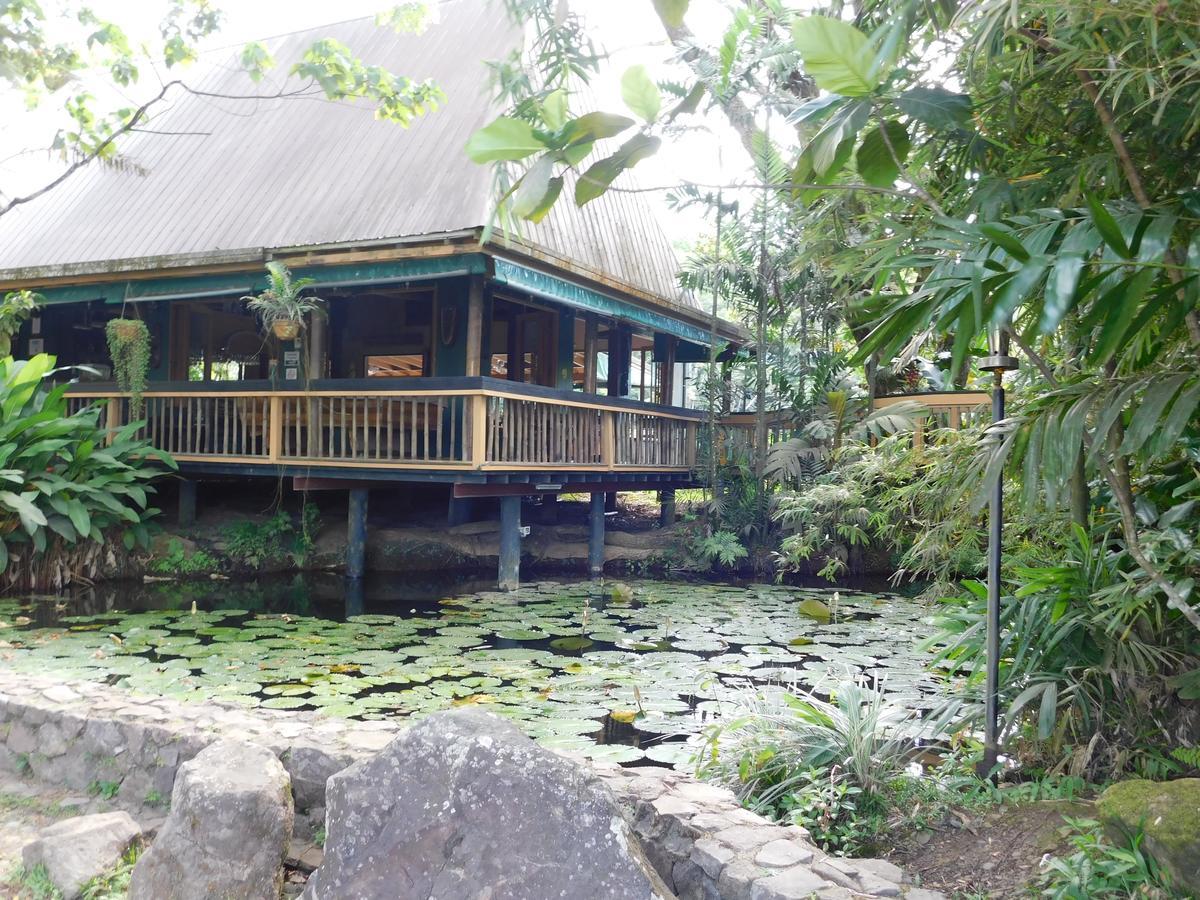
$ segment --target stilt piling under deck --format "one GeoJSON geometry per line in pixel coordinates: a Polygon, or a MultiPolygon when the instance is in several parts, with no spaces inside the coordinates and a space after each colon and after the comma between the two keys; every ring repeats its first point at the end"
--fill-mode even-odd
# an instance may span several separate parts
{"type": "Polygon", "coordinates": [[[498,586],[500,590],[515,591],[519,586],[521,523],[521,496],[505,496],[500,499],[501,513],[498,576],[498,586]]]}
{"type": "Polygon", "coordinates": [[[588,565],[590,578],[600,578],[603,572],[604,556],[605,521],[605,493],[595,492],[590,495],[589,522],[590,526],[589,533],[588,565]]]}
{"type": "Polygon", "coordinates": [[[367,533],[368,493],[367,488],[353,488],[349,492],[346,564],[346,576],[351,579],[361,579],[365,571],[365,558],[367,533]]]}

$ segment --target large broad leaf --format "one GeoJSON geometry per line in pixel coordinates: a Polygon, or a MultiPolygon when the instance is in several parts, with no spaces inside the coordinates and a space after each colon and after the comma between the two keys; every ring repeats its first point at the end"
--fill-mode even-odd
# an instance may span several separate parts
{"type": "Polygon", "coordinates": [[[542,120],[548,128],[554,131],[560,130],[565,124],[567,119],[568,101],[566,90],[558,89],[547,95],[542,104],[542,120]]]}
{"type": "Polygon", "coordinates": [[[804,149],[795,174],[795,181],[807,181],[809,172],[820,179],[828,179],[837,173],[849,158],[859,131],[869,120],[870,104],[865,101],[853,101],[839,108],[830,118],[804,149]]]}
{"type": "Polygon", "coordinates": [[[840,20],[821,16],[810,16],[796,19],[793,24],[793,40],[802,57],[805,71],[821,89],[851,97],[865,96],[873,92],[882,82],[881,73],[877,70],[874,51],[867,36],[854,26],[840,20]]]}
{"type": "Polygon", "coordinates": [[[671,28],[677,28],[682,26],[689,4],[689,0],[653,0],[654,8],[665,25],[671,28]]]}
{"type": "Polygon", "coordinates": [[[856,169],[865,183],[878,187],[890,187],[899,176],[901,166],[907,158],[911,146],[907,129],[900,122],[893,120],[881,124],[867,132],[856,153],[856,169]]]}
{"type": "Polygon", "coordinates": [[[526,218],[541,205],[543,199],[549,190],[553,170],[554,158],[547,154],[539,158],[523,176],[513,195],[512,206],[512,213],[519,217],[526,218]]]}
{"type": "Polygon", "coordinates": [[[634,120],[624,116],[601,112],[592,112],[579,117],[567,123],[565,135],[568,144],[573,145],[591,142],[614,136],[636,124],[634,120]]]}
{"type": "Polygon", "coordinates": [[[644,65],[638,64],[627,69],[621,79],[622,98],[627,107],[647,123],[652,123],[657,119],[661,106],[661,97],[658,87],[650,77],[644,65]]]}
{"type": "Polygon", "coordinates": [[[917,86],[909,89],[896,98],[896,104],[902,112],[936,130],[953,130],[967,125],[970,121],[972,110],[972,103],[969,95],[953,92],[940,87],[930,88],[917,86]]]}
{"type": "Polygon", "coordinates": [[[544,144],[538,139],[528,122],[510,117],[500,117],[488,125],[472,134],[466,146],[467,155],[476,163],[482,163],[498,161],[515,161],[523,159],[541,150],[546,149],[544,144]]]}
{"type": "Polygon", "coordinates": [[[642,160],[656,152],[661,143],[660,138],[643,134],[637,134],[624,143],[617,152],[593,164],[580,178],[576,185],[575,194],[576,205],[582,206],[605,193],[615,178],[622,172],[632,167],[642,160]]]}

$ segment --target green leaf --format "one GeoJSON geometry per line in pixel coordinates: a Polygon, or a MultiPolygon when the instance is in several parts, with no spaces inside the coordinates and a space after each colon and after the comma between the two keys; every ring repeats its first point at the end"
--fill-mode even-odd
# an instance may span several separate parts
{"type": "Polygon", "coordinates": [[[855,165],[864,182],[877,187],[890,187],[900,175],[900,166],[907,158],[911,144],[907,130],[899,121],[891,120],[877,126],[866,133],[855,155],[855,165]]]}
{"type": "Polygon", "coordinates": [[[697,82],[683,99],[678,102],[671,110],[668,115],[666,121],[671,122],[681,115],[695,113],[707,90],[704,82],[697,82]]]}
{"type": "Polygon", "coordinates": [[[919,86],[908,89],[896,99],[896,104],[903,113],[923,123],[936,130],[952,130],[966,126],[970,123],[972,111],[972,102],[969,95],[953,92],[940,87],[928,88],[919,86]]]}
{"type": "Polygon", "coordinates": [[[1008,255],[1021,262],[1025,262],[1030,258],[1030,254],[1017,238],[1005,228],[991,224],[984,224],[979,227],[980,231],[990,240],[1005,251],[1008,255]]]}
{"type": "Polygon", "coordinates": [[[1050,683],[1045,686],[1040,705],[1038,721],[1038,735],[1041,740],[1047,740],[1052,733],[1056,717],[1058,692],[1055,684],[1050,683]]]}
{"type": "Polygon", "coordinates": [[[638,64],[628,68],[623,75],[621,81],[622,98],[627,107],[647,123],[653,123],[657,118],[661,108],[661,97],[658,87],[649,76],[644,65],[638,64]]]}
{"type": "Polygon", "coordinates": [[[553,173],[554,158],[550,155],[545,153],[524,174],[514,192],[512,203],[512,213],[523,219],[540,206],[549,189],[549,183],[553,173]]]}
{"type": "Polygon", "coordinates": [[[682,26],[689,4],[689,0],[653,0],[654,8],[662,21],[668,28],[678,28],[682,26]]]}
{"type": "Polygon", "coordinates": [[[542,120],[549,129],[557,131],[563,128],[567,121],[568,101],[566,90],[558,89],[547,95],[542,104],[542,120]]]}
{"type": "Polygon", "coordinates": [[[571,145],[599,140],[615,136],[636,124],[634,120],[624,116],[602,112],[592,112],[579,117],[567,123],[565,134],[567,143],[571,145]]]}
{"type": "Polygon", "coordinates": [[[1132,253],[1125,240],[1117,223],[1111,214],[1099,200],[1089,193],[1084,192],[1086,197],[1095,227],[1106,244],[1119,256],[1125,259],[1132,259],[1132,253]]]}
{"type": "Polygon", "coordinates": [[[1145,442],[1158,430],[1161,415],[1188,380],[1188,375],[1178,375],[1153,384],[1144,394],[1131,419],[1120,452],[1126,454],[1136,454],[1145,442]]]}
{"type": "Polygon", "coordinates": [[[624,143],[617,152],[595,163],[580,177],[575,189],[575,201],[579,207],[604,194],[615,178],[622,172],[656,152],[661,143],[660,138],[643,134],[636,134],[624,143]]]}
{"type": "Polygon", "coordinates": [[[882,82],[882,73],[876,70],[875,57],[867,35],[849,23],[823,16],[809,16],[795,19],[793,25],[793,41],[802,56],[805,71],[821,89],[851,97],[859,97],[871,94],[882,82]]]}
{"type": "Polygon", "coordinates": [[[476,164],[497,161],[515,161],[523,159],[546,147],[537,137],[531,125],[523,120],[507,117],[501,117],[471,135],[466,147],[467,154],[476,164]]]}

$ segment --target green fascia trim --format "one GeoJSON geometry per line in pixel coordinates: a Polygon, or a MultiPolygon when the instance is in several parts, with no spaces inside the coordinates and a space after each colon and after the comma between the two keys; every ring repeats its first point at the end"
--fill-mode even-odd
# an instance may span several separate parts
{"type": "MultiPolygon", "coordinates": [[[[85,302],[99,300],[115,305],[127,302],[144,302],[156,300],[188,299],[197,297],[255,293],[266,287],[266,273],[235,272],[210,275],[183,277],[166,277],[142,280],[46,288],[39,291],[50,304],[85,302]]],[[[312,277],[316,280],[315,286],[338,284],[396,282],[466,274],[486,274],[488,261],[483,254],[462,254],[443,258],[409,259],[370,264],[298,268],[292,271],[298,277],[312,277]]]]}
{"type": "Polygon", "coordinates": [[[657,332],[672,334],[683,339],[708,345],[709,335],[707,331],[657,312],[649,310],[581,286],[549,274],[519,265],[496,257],[494,280],[550,300],[646,326],[657,332]]]}

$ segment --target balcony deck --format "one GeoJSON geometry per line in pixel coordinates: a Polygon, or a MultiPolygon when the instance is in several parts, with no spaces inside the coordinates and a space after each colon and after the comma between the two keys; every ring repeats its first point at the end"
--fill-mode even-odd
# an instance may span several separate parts
{"type": "MultiPolygon", "coordinates": [[[[188,468],[214,472],[308,475],[469,482],[509,480],[495,476],[551,474],[558,480],[688,482],[696,465],[697,430],[704,418],[703,412],[522,384],[484,377],[318,380],[294,387],[263,382],[153,383],[145,393],[140,434],[188,468]]],[[[109,384],[78,384],[69,389],[71,409],[99,403],[105,427],[113,431],[130,423],[130,397],[109,384]]]]}

